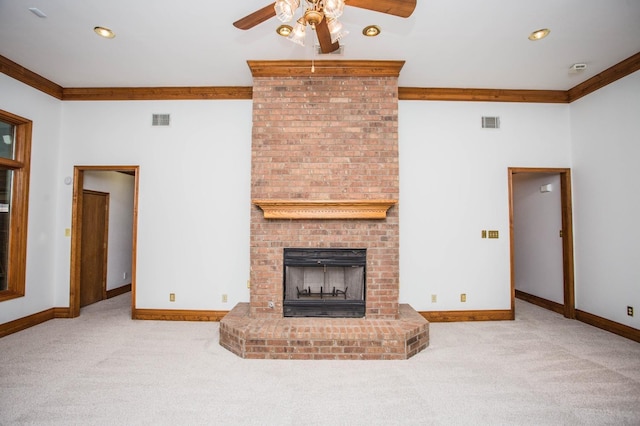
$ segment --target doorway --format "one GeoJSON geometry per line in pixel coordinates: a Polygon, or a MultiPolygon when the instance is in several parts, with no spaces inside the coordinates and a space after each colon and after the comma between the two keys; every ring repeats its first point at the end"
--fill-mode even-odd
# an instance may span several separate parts
{"type": "MultiPolygon", "coordinates": [[[[85,294],[83,268],[86,272],[83,255],[86,256],[85,249],[90,250],[86,245],[87,236],[84,212],[94,201],[92,197],[86,198],[85,182],[88,178],[84,173],[103,172],[118,172],[133,176],[133,208],[131,214],[131,251],[130,262],[131,272],[130,276],[131,288],[131,307],[133,312],[135,308],[136,252],[138,189],[138,180],[139,166],[74,166],[72,213],[71,244],[70,298],[70,317],[76,317],[80,315],[80,308],[86,304],[83,298],[85,294]]],[[[107,290],[105,286],[100,297],[106,298],[107,290]]],[[[103,260],[104,273],[106,276],[106,260],[103,260]]],[[[95,193],[100,191],[87,191],[95,193]]]]}
{"type": "MultiPolygon", "coordinates": [[[[567,318],[575,319],[574,272],[571,185],[571,178],[570,169],[562,168],[508,168],[509,197],[510,249],[512,315],[515,314],[515,297],[519,298],[562,314],[567,318]],[[558,261],[559,274],[561,278],[561,289],[555,289],[561,293],[558,297],[563,303],[556,302],[547,298],[517,290],[516,285],[518,277],[515,270],[518,266],[518,250],[523,250],[523,244],[533,244],[534,241],[520,241],[516,245],[516,235],[529,235],[516,228],[518,222],[515,219],[515,204],[518,194],[514,193],[516,175],[526,175],[528,180],[532,182],[540,182],[548,177],[554,177],[559,184],[560,199],[558,205],[553,208],[561,210],[549,213],[559,215],[561,228],[555,231],[561,240],[560,245],[561,259],[547,260],[550,264],[558,261]]],[[[539,187],[540,192],[549,192],[553,191],[552,185],[543,185],[539,187]]],[[[537,269],[541,275],[544,271],[544,266],[537,269]]],[[[535,274],[536,268],[531,268],[530,273],[535,274]]],[[[537,277],[545,279],[547,277],[537,277]]]]}

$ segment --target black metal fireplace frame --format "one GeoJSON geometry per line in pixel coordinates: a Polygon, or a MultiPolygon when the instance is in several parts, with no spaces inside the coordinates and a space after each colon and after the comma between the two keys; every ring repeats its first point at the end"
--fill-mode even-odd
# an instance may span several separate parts
{"type": "Polygon", "coordinates": [[[365,316],[366,282],[366,249],[322,248],[285,248],[283,259],[283,290],[286,295],[286,266],[313,267],[363,267],[362,300],[346,300],[346,295],[333,289],[320,290],[320,292],[315,292],[297,289],[298,298],[294,299],[283,298],[283,317],[321,317],[344,318],[360,318],[365,316]]]}

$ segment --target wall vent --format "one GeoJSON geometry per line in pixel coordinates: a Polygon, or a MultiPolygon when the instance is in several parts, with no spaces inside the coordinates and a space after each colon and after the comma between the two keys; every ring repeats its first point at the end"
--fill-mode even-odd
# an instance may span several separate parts
{"type": "Polygon", "coordinates": [[[499,117],[493,117],[483,116],[482,119],[482,128],[485,128],[496,129],[500,128],[500,121],[499,117]]]}
{"type": "Polygon", "coordinates": [[[170,114],[153,114],[152,117],[152,126],[169,126],[170,124],[170,114]]]}

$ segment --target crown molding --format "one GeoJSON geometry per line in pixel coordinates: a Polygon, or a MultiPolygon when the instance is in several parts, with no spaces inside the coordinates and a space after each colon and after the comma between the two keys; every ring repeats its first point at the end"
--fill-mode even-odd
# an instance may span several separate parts
{"type": "Polygon", "coordinates": [[[580,84],[568,90],[568,101],[572,102],[594,92],[599,89],[618,80],[639,70],[640,70],[640,51],[634,55],[611,67],[580,84]]]}
{"type": "Polygon", "coordinates": [[[12,61],[5,57],[0,55],[0,72],[38,90],[55,98],[62,100],[62,96],[63,88],[57,84],[47,79],[12,61]]]}
{"type": "MultiPolygon", "coordinates": [[[[53,97],[65,101],[167,100],[252,100],[252,87],[238,86],[182,87],[80,88],[64,88],[45,78],[0,55],[0,72],[53,97]]],[[[570,103],[630,74],[640,70],[640,52],[566,91],[538,90],[479,89],[398,87],[399,100],[436,101],[528,102],[537,103],[570,103]]],[[[311,72],[312,61],[247,61],[254,76],[312,76],[378,76],[397,77],[405,61],[335,61],[314,61],[315,74],[311,72]]]]}
{"type": "Polygon", "coordinates": [[[123,100],[127,101],[136,100],[252,100],[252,87],[242,86],[220,86],[218,87],[126,87],[104,88],[66,88],[62,89],[62,100],[67,101],[110,101],[123,100]]]}
{"type": "Polygon", "coordinates": [[[468,89],[446,88],[432,88],[400,87],[398,95],[399,100],[434,101],[468,101],[491,102],[518,102],[541,103],[568,103],[568,96],[566,91],[550,90],[514,90],[492,89],[468,89]]]}

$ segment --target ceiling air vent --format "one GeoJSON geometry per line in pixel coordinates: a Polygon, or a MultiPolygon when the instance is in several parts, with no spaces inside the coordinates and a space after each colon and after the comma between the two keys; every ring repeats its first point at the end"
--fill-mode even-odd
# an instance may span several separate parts
{"type": "Polygon", "coordinates": [[[152,117],[152,126],[169,126],[170,124],[170,114],[153,114],[152,117]]]}
{"type": "Polygon", "coordinates": [[[344,45],[340,45],[339,48],[334,51],[327,53],[323,53],[321,49],[320,45],[314,45],[316,55],[320,55],[324,56],[327,55],[340,56],[344,54],[344,45]]]}
{"type": "Polygon", "coordinates": [[[500,121],[499,117],[491,117],[483,116],[482,119],[482,128],[496,129],[500,128],[500,121]]]}

